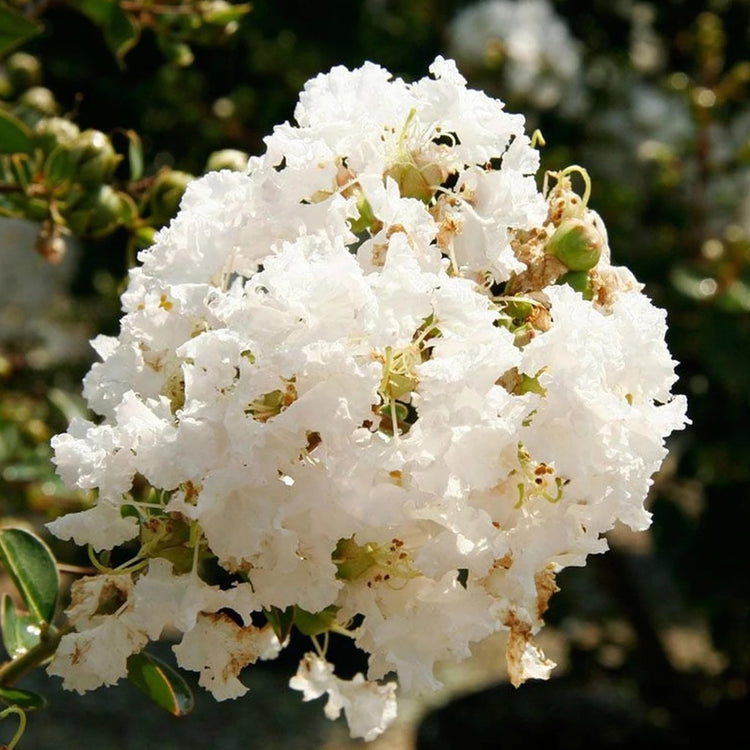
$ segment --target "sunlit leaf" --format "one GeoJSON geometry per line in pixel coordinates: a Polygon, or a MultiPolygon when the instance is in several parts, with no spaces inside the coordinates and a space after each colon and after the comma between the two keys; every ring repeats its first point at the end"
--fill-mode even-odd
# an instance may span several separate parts
{"type": "Polygon", "coordinates": [[[182,716],[187,714],[193,709],[194,699],[190,688],[181,676],[168,665],[152,655],[143,652],[129,656],[127,663],[127,678],[159,706],[175,716],[182,716]]]}
{"type": "Polygon", "coordinates": [[[45,707],[48,704],[45,698],[33,692],[16,688],[0,688],[0,700],[9,705],[13,705],[25,710],[37,710],[45,707]]]}
{"type": "Polygon", "coordinates": [[[1,528],[0,533],[0,559],[20,594],[31,616],[39,623],[52,621],[56,610],[59,586],[59,575],[54,557],[45,543],[34,534],[24,529],[16,528],[1,528]]]}
{"type": "Polygon", "coordinates": [[[79,10],[91,20],[101,27],[106,43],[120,63],[129,50],[137,43],[140,36],[140,28],[136,21],[124,11],[116,0],[81,0],[78,6],[79,10]]]}
{"type": "Polygon", "coordinates": [[[8,594],[4,594],[0,611],[0,626],[3,643],[8,654],[12,659],[22,655],[38,644],[40,640],[41,630],[34,617],[25,613],[19,613],[12,598],[8,594]]]}

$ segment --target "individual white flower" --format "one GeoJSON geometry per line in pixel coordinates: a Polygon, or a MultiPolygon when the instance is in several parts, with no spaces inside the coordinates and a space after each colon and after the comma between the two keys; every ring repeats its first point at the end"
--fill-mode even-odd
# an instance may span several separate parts
{"type": "Polygon", "coordinates": [[[155,558],[149,562],[148,573],[139,577],[133,588],[133,616],[151,640],[157,640],[167,626],[186,633],[193,629],[201,612],[219,610],[223,604],[219,586],[208,586],[196,575],[191,572],[180,575],[174,575],[172,562],[162,558],[155,558]]]}
{"type": "Polygon", "coordinates": [[[278,653],[280,646],[270,627],[258,628],[251,625],[240,626],[224,613],[202,614],[193,628],[184,635],[180,643],[173,647],[179,665],[186,669],[200,672],[199,684],[212,693],[217,700],[232,699],[245,694],[248,689],[237,677],[244,667],[261,659],[274,658],[278,653]]]}
{"type": "Polygon", "coordinates": [[[128,623],[116,617],[104,618],[96,627],[64,635],[47,670],[48,674],[63,677],[63,688],[82,694],[98,687],[114,685],[127,675],[127,660],[130,655],[141,651],[148,641],[148,637],[143,633],[130,627],[128,623]]]}
{"type": "Polygon", "coordinates": [[[138,522],[131,516],[122,517],[120,508],[104,500],[100,500],[96,505],[86,510],[62,516],[47,524],[47,528],[60,539],[71,540],[80,545],[91,544],[94,549],[99,551],[116,547],[136,537],[140,529],[138,522]]]}
{"type": "Polygon", "coordinates": [[[398,673],[400,686],[406,693],[428,693],[442,687],[433,672],[434,662],[451,659],[459,661],[470,656],[469,644],[482,640],[501,627],[491,599],[481,587],[466,588],[457,581],[455,571],[435,581],[422,575],[400,580],[391,566],[391,573],[375,572],[360,581],[358,586],[349,587],[340,597],[343,617],[357,611],[364,614],[367,625],[359,630],[356,643],[369,653],[368,679],[380,679],[392,672],[398,673]]]}
{"type": "Polygon", "coordinates": [[[127,660],[130,655],[141,651],[149,639],[132,616],[132,583],[128,576],[100,575],[74,582],[71,592],[71,603],[66,612],[72,624],[76,626],[77,632],[64,634],[47,670],[49,674],[63,677],[63,687],[82,693],[104,685],[113,685],[127,675],[127,660]]]}
{"type": "Polygon", "coordinates": [[[54,461],[60,475],[67,484],[85,490],[98,488],[100,497],[114,503],[131,487],[136,464],[132,451],[122,443],[121,436],[115,426],[106,424],[96,425],[79,417],[73,417],[67,432],[53,437],[51,443],[54,453],[54,461]]]}
{"type": "Polygon", "coordinates": [[[396,684],[392,682],[381,684],[366,680],[360,672],[350,680],[344,680],[335,676],[333,672],[333,665],[314,653],[307,653],[300,662],[297,674],[290,679],[290,687],[303,692],[303,700],[308,702],[325,694],[329,695],[324,710],[329,719],[337,719],[344,710],[351,735],[354,739],[360,737],[366,741],[370,741],[381,735],[397,716],[397,710],[395,694],[396,684]]]}

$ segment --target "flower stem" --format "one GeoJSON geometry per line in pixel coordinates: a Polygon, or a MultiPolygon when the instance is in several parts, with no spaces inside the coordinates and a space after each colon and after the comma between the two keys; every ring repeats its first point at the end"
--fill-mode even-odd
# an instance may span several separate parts
{"type": "Polygon", "coordinates": [[[19,725],[13,737],[8,744],[2,746],[8,750],[13,750],[25,732],[26,724],[26,716],[24,711],[20,707],[11,705],[0,713],[0,720],[12,713],[17,714],[19,719],[19,725]]]}

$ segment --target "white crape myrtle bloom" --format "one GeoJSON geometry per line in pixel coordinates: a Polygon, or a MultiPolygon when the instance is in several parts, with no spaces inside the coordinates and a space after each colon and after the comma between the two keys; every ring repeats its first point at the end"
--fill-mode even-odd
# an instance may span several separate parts
{"type": "Polygon", "coordinates": [[[174,647],[178,664],[184,668],[200,672],[199,684],[212,692],[217,700],[233,699],[243,695],[249,690],[236,676],[244,667],[261,659],[273,659],[278,655],[281,646],[271,627],[259,628],[251,625],[242,627],[225,614],[201,614],[194,627],[185,634],[180,644],[174,647]]]}
{"type": "Polygon", "coordinates": [[[127,674],[127,658],[132,654],[140,652],[148,642],[148,636],[139,626],[137,619],[133,617],[131,597],[134,584],[127,576],[103,575],[74,582],[72,589],[72,600],[67,612],[70,622],[76,627],[76,631],[63,636],[54,658],[48,669],[49,673],[63,677],[63,687],[82,693],[104,685],[114,685],[127,674]]]}
{"type": "Polygon", "coordinates": [[[214,172],[189,185],[178,214],[130,273],[120,334],[93,342],[101,359],[85,377],[84,392],[97,420],[77,420],[53,442],[58,470],[68,484],[99,493],[93,508],[51,522],[52,532],[103,553],[101,574],[78,584],[69,614],[76,631],[65,636],[50,671],[81,691],[124,677],[127,657],[168,632],[179,637],[174,650],[179,666],[200,673],[199,683],[221,700],[245,694],[240,672],[259,658],[274,658],[296,631],[314,642],[290,684],[309,700],[327,693],[326,715],[345,714],[353,735],[370,740],[381,734],[396,715],[395,693],[439,690],[435,664],[469,657],[472,645],[501,630],[508,633],[507,661],[513,683],[548,676],[553,665],[534,642],[559,571],[607,548],[603,536],[618,520],[640,530],[650,523],[642,502],[665,454],[665,438],[686,423],[684,397],[671,395],[675,365],[664,344],[665,322],[628,270],[612,266],[604,224],[589,207],[586,172],[574,167],[536,182],[539,155],[524,132],[523,117],[506,113],[501,102],[469,89],[452,61],[437,58],[429,76],[410,85],[370,62],[353,72],[339,67],[305,85],[293,124],[283,124],[268,137],[266,154],[251,159],[247,174],[214,172]],[[345,635],[369,655],[367,673],[343,681],[326,658],[328,639],[345,635]],[[582,198],[571,189],[577,171],[587,186],[582,198]],[[104,564],[114,546],[122,562],[113,570],[104,564]],[[110,649],[88,647],[96,630],[110,649]]]}
{"type": "Polygon", "coordinates": [[[549,0],[483,0],[460,10],[451,22],[448,31],[450,52],[459,64],[475,71],[502,70],[503,89],[511,96],[528,106],[544,110],[554,107],[573,109],[580,98],[582,65],[580,45],[571,33],[564,19],[559,16],[549,0]]]}
{"type": "Polygon", "coordinates": [[[313,653],[308,653],[301,660],[297,674],[290,681],[290,687],[303,692],[303,700],[310,701],[327,693],[328,697],[324,710],[326,716],[331,719],[337,719],[343,709],[353,738],[361,737],[367,741],[374,740],[396,718],[397,708],[395,694],[396,684],[392,682],[381,685],[366,680],[360,672],[350,680],[344,680],[335,676],[333,666],[323,658],[313,653]]]}

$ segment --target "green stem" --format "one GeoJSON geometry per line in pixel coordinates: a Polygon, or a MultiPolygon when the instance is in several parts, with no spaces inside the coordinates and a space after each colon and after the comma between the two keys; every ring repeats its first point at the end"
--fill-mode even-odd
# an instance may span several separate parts
{"type": "Polygon", "coordinates": [[[22,677],[40,666],[55,653],[62,636],[74,630],[70,624],[58,630],[50,628],[37,645],[12,660],[0,665],[0,687],[10,687],[22,677]]]}
{"type": "Polygon", "coordinates": [[[0,713],[0,720],[12,713],[18,714],[19,724],[15,734],[8,744],[2,747],[8,750],[13,750],[25,732],[26,724],[26,716],[23,710],[16,706],[11,706],[0,713]]]}

